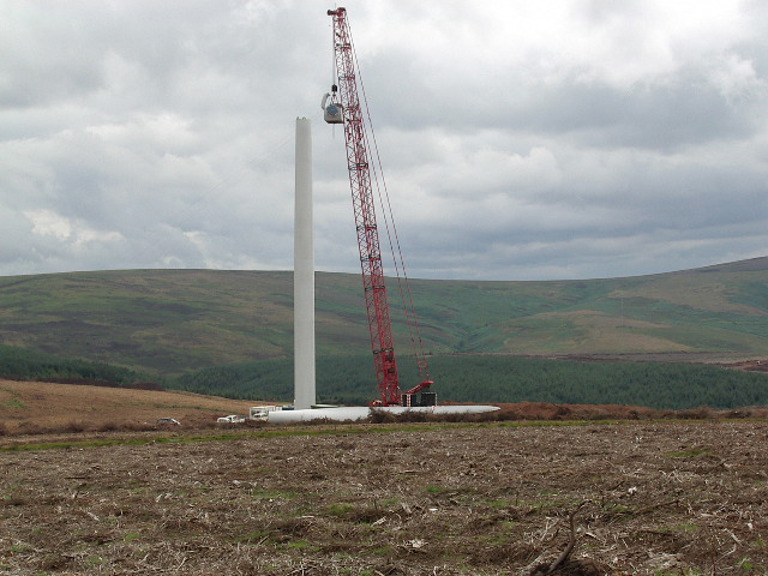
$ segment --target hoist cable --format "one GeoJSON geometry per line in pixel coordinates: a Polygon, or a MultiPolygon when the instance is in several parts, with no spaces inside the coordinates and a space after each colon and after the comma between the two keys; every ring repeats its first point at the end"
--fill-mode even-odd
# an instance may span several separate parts
{"type": "Polygon", "coordinates": [[[401,301],[405,314],[412,346],[420,376],[423,381],[430,379],[427,360],[423,350],[423,343],[420,325],[416,312],[415,306],[394,216],[389,193],[384,174],[375,132],[371,118],[367,96],[352,37],[350,24],[347,18],[347,25],[350,31],[350,41],[352,55],[362,98],[364,113],[369,130],[363,130],[367,149],[372,151],[375,157],[372,167],[372,180],[375,184],[376,190],[384,221],[387,237],[401,301]],[[369,140],[368,131],[371,135],[369,140]]]}

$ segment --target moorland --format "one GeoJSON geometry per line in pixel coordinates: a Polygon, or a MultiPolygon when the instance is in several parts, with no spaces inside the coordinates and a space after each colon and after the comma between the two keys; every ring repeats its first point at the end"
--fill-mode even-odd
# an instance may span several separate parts
{"type": "MultiPolygon", "coordinates": [[[[503,401],[596,402],[631,403],[678,409],[704,404],[725,407],[766,403],[762,378],[709,370],[714,364],[762,369],[768,354],[768,257],[684,271],[630,278],[540,282],[475,282],[410,280],[420,321],[421,337],[443,401],[503,401]]],[[[153,381],[165,387],[251,399],[290,401],[292,397],[292,276],[290,272],[187,270],[141,270],[86,272],[0,278],[0,376],[27,379],[96,379],[120,382],[153,381]]],[[[372,400],[372,364],[359,278],[355,275],[317,273],[318,393],[322,402],[356,402],[372,400]]],[[[413,375],[409,336],[393,304],[393,324],[405,383],[413,375]]]]}

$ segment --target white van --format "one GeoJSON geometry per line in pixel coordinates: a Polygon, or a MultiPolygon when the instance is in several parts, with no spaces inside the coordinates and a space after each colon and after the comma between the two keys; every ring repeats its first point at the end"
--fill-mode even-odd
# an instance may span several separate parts
{"type": "Polygon", "coordinates": [[[282,409],[280,406],[270,405],[263,405],[261,406],[255,406],[250,408],[249,413],[249,420],[258,420],[263,421],[268,419],[269,412],[278,411],[282,409]]]}

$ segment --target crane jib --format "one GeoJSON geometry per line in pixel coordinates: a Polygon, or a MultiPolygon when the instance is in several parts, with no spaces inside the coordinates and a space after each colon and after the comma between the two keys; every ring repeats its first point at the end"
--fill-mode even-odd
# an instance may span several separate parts
{"type": "MultiPolygon", "coordinates": [[[[392,331],[376,216],[374,192],[371,183],[369,148],[357,85],[358,76],[351,35],[344,7],[326,12],[333,17],[333,40],[335,67],[337,82],[332,85],[331,93],[325,95],[322,103],[325,121],[331,124],[343,124],[344,129],[348,171],[360,258],[365,301],[378,387],[381,395],[378,405],[413,405],[416,394],[432,385],[426,367],[426,359],[421,352],[417,352],[417,363],[424,379],[421,384],[405,393],[401,393],[399,375],[392,331]]],[[[434,394],[422,394],[421,400],[434,404],[434,394]]],[[[409,329],[412,320],[409,315],[409,329]]]]}

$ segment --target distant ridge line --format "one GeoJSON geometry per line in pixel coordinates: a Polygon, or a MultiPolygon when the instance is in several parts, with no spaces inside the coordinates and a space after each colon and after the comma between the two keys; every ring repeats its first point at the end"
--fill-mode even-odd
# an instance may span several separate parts
{"type": "MultiPolygon", "coordinates": [[[[753,258],[704,266],[700,267],[662,272],[651,272],[646,274],[612,277],[606,276],[576,279],[563,278],[554,280],[484,280],[453,278],[449,279],[433,278],[416,278],[417,281],[473,283],[536,283],[559,282],[574,282],[634,279],[683,274],[694,274],[714,272],[759,272],[768,271],[768,256],[762,256],[753,258]]],[[[278,275],[293,274],[293,270],[271,269],[218,269],[196,268],[148,268],[120,269],[77,270],[41,273],[34,273],[0,276],[3,279],[17,278],[16,283],[23,283],[37,277],[55,277],[94,274],[142,274],[149,275],[161,273],[180,274],[196,273],[233,274],[273,274],[278,275]]],[[[329,276],[334,275],[353,277],[359,276],[359,272],[344,272],[321,270],[317,270],[316,273],[329,276]]],[[[9,288],[13,283],[9,282],[4,285],[9,288]]]]}
{"type": "Polygon", "coordinates": [[[763,256],[749,259],[712,265],[676,272],[672,272],[672,274],[687,273],[733,272],[768,271],[768,256],[763,256]]]}

